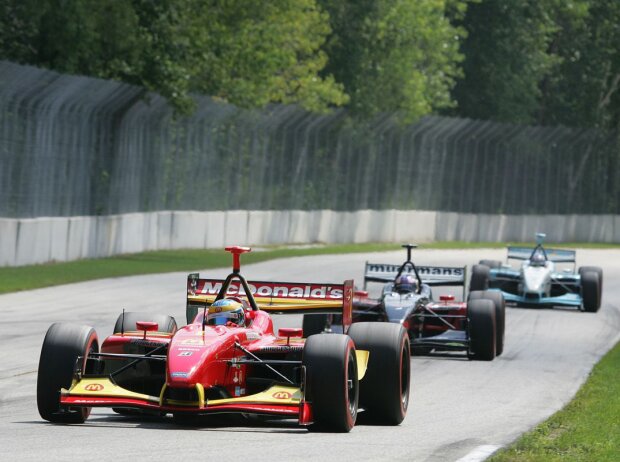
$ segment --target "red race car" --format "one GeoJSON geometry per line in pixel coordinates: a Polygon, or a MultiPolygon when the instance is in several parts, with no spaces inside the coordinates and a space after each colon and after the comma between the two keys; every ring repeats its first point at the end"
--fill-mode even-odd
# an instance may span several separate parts
{"type": "Polygon", "coordinates": [[[92,327],[57,323],[49,328],[42,347],[38,373],[37,400],[40,417],[51,422],[84,422],[93,407],[111,407],[118,413],[171,415],[181,420],[207,414],[227,413],[256,414],[296,419],[301,426],[328,431],[349,431],[355,423],[359,410],[363,410],[369,421],[386,425],[397,425],[404,419],[408,405],[410,382],[409,338],[403,326],[386,323],[358,323],[351,326],[353,281],[337,284],[249,282],[240,274],[240,254],[251,250],[242,246],[225,249],[233,254],[233,272],[224,280],[200,279],[198,274],[188,275],[187,294],[188,325],[179,329],[171,316],[123,312],[117,320],[113,334],[104,340],[100,349],[96,333],[92,327]],[[302,329],[292,328],[280,329],[276,337],[270,313],[337,313],[342,316],[345,334],[318,334],[302,340],[302,329]]]}

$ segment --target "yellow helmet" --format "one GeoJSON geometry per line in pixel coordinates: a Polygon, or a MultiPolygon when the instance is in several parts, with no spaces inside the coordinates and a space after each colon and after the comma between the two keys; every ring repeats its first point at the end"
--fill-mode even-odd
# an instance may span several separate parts
{"type": "Polygon", "coordinates": [[[208,307],[206,324],[211,325],[225,325],[229,323],[232,323],[238,326],[243,326],[245,323],[245,316],[243,304],[237,301],[228,299],[220,299],[208,307]]]}

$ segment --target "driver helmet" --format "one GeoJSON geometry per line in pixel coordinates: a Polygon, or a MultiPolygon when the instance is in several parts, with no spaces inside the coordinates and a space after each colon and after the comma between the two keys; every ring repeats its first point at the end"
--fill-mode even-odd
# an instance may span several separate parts
{"type": "Polygon", "coordinates": [[[397,293],[408,293],[413,292],[417,290],[417,280],[413,275],[409,274],[403,274],[405,275],[398,276],[395,281],[394,287],[397,293]]]}
{"type": "Polygon", "coordinates": [[[538,250],[531,256],[530,262],[530,266],[545,266],[546,260],[545,256],[542,251],[538,250]]]}
{"type": "Polygon", "coordinates": [[[239,326],[243,326],[245,323],[245,318],[244,307],[242,303],[236,300],[228,299],[220,299],[213,303],[208,309],[206,324],[209,325],[229,325],[229,323],[239,326]]]}

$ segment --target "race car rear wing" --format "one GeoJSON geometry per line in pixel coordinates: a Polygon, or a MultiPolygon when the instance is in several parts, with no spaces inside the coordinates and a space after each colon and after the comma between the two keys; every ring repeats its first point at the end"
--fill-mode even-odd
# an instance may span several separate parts
{"type": "MultiPolygon", "coordinates": [[[[348,280],[341,284],[301,283],[281,282],[247,281],[247,287],[250,292],[249,297],[240,281],[231,281],[225,294],[229,297],[253,298],[257,308],[261,310],[276,314],[343,314],[343,326],[349,326],[352,319],[353,280],[348,280]]],[[[187,287],[187,323],[192,322],[199,310],[212,304],[216,299],[226,280],[218,279],[201,279],[197,273],[188,274],[187,287]]]]}
{"type": "MultiPolygon", "coordinates": [[[[576,263],[576,251],[570,250],[546,248],[542,248],[546,256],[547,260],[559,263],[576,263]]],[[[507,259],[523,260],[529,260],[536,247],[517,247],[509,246],[507,249],[507,259]]]]}
{"type": "MultiPolygon", "coordinates": [[[[454,267],[422,266],[416,265],[417,272],[422,282],[431,286],[465,286],[467,267],[454,267]]],[[[402,274],[415,274],[412,266],[403,267],[399,265],[371,263],[366,262],[364,274],[364,290],[368,282],[393,282],[401,269],[403,268],[402,274]]]]}

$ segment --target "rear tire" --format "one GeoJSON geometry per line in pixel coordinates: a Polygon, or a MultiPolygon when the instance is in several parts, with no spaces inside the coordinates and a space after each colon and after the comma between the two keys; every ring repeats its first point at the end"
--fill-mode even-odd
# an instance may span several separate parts
{"type": "Polygon", "coordinates": [[[497,260],[488,260],[484,259],[479,261],[479,264],[482,265],[486,266],[492,269],[496,269],[501,268],[502,264],[502,262],[497,260]]]}
{"type": "Polygon", "coordinates": [[[493,360],[496,354],[496,330],[495,307],[493,301],[485,299],[469,301],[467,305],[468,329],[470,344],[470,350],[469,355],[470,359],[488,361],[493,360]]]}
{"type": "Polygon", "coordinates": [[[474,265],[472,268],[472,273],[470,281],[470,291],[485,290],[489,289],[490,269],[487,265],[474,265]]]}
{"type": "Polygon", "coordinates": [[[485,291],[474,291],[469,294],[468,300],[488,299],[494,302],[496,322],[496,356],[500,356],[503,352],[504,347],[505,329],[505,316],[506,306],[504,297],[500,291],[489,290],[485,291]]]}
{"type": "Polygon", "coordinates": [[[600,291],[598,274],[592,271],[588,272],[583,272],[581,275],[581,291],[583,307],[586,312],[597,312],[600,307],[600,291]]]}
{"type": "Polygon", "coordinates": [[[336,432],[349,432],[354,425],[357,417],[359,393],[359,385],[354,341],[347,335],[339,334],[320,334],[311,336],[307,339],[304,347],[302,363],[306,368],[306,396],[312,404],[314,423],[309,429],[313,430],[336,432]]]}
{"type": "Polygon", "coordinates": [[[136,323],[140,321],[150,322],[154,322],[158,324],[158,332],[165,333],[175,333],[177,329],[177,324],[174,318],[168,315],[157,314],[144,312],[126,312],[120,314],[114,326],[114,333],[128,332],[137,330],[136,323]]]}
{"type": "Polygon", "coordinates": [[[70,389],[72,383],[74,367],[78,356],[84,356],[81,366],[83,372],[89,354],[99,351],[97,334],[93,328],[81,325],[58,323],[54,323],[47,331],[42,347],[39,364],[37,380],[37,403],[39,414],[43,419],[56,423],[83,423],[90,414],[90,408],[83,408],[71,409],[60,405],[60,388],[70,389]]]}
{"type": "Polygon", "coordinates": [[[351,325],[348,332],[355,344],[357,349],[370,351],[366,373],[360,383],[360,405],[374,423],[385,425],[399,425],[405,417],[408,407],[410,391],[410,342],[407,332],[400,324],[367,322],[362,322],[351,325]]]}

